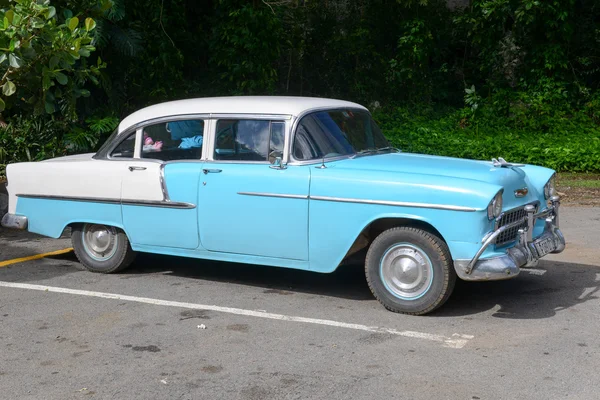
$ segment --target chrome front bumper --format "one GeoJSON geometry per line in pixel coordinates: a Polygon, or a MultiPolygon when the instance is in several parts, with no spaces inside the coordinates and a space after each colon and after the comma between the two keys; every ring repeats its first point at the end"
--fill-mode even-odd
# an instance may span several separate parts
{"type": "Polygon", "coordinates": [[[520,268],[527,267],[535,267],[543,254],[539,255],[537,244],[552,242],[554,249],[551,253],[561,253],[565,247],[565,239],[559,228],[559,210],[560,204],[558,196],[551,197],[551,206],[545,210],[536,214],[535,207],[530,205],[525,207],[526,214],[525,218],[504,226],[490,233],[484,237],[482,246],[472,260],[455,260],[455,269],[459,277],[464,280],[471,281],[498,280],[509,279],[517,276],[520,272],[520,268]],[[494,258],[480,259],[485,250],[491,245],[495,243],[496,238],[503,232],[508,229],[526,224],[527,226],[519,230],[517,244],[513,247],[506,250],[506,254],[494,258]],[[535,222],[539,219],[545,219],[545,228],[542,234],[533,240],[533,231],[535,222]]]}
{"type": "Polygon", "coordinates": [[[0,223],[1,226],[5,228],[24,230],[27,229],[28,221],[27,217],[8,213],[9,214],[5,214],[0,223]]]}

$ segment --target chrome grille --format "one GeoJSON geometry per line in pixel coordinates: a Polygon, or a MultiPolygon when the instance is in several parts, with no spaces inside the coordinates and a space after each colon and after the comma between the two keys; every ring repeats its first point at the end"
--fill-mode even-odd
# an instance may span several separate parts
{"type": "Polygon", "coordinates": [[[523,224],[518,225],[508,229],[499,235],[496,239],[496,245],[498,246],[506,244],[515,241],[519,230],[527,226],[527,222],[525,218],[526,214],[524,207],[521,208],[515,209],[507,211],[500,216],[497,221],[497,229],[503,226],[510,224],[519,220],[523,220],[523,224]]]}

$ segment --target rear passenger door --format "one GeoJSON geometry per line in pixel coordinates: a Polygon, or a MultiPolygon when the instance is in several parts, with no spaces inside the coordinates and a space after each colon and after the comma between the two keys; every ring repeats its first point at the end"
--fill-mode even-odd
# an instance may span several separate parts
{"type": "Polygon", "coordinates": [[[208,160],[204,163],[199,194],[199,226],[202,246],[211,251],[296,260],[308,260],[308,205],[309,171],[305,166],[278,167],[274,164],[283,158],[284,141],[290,128],[290,119],[267,119],[246,117],[242,118],[219,119],[214,121],[215,130],[208,160]]]}
{"type": "Polygon", "coordinates": [[[202,157],[205,123],[203,119],[175,120],[153,124],[141,128],[136,132],[137,142],[133,159],[123,163],[123,172],[121,196],[123,223],[132,244],[140,250],[141,246],[195,249],[199,246],[199,238],[197,220],[197,206],[198,184],[202,166],[202,157]]]}

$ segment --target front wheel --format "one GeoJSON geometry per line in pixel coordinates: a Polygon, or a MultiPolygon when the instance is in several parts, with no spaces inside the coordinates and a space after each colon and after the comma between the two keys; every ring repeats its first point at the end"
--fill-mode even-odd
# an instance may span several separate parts
{"type": "Polygon", "coordinates": [[[455,285],[456,277],[447,245],[438,237],[424,230],[408,227],[397,227],[386,230],[373,241],[368,250],[365,265],[366,278],[372,293],[383,305],[387,309],[394,312],[417,315],[426,314],[440,307],[449,297],[455,285]]]}
{"type": "Polygon", "coordinates": [[[134,260],[136,253],[132,250],[127,237],[125,233],[115,227],[97,224],[83,224],[72,227],[72,231],[71,238],[74,251],[83,268],[91,272],[106,273],[112,273],[120,271],[128,267],[134,260]]]}

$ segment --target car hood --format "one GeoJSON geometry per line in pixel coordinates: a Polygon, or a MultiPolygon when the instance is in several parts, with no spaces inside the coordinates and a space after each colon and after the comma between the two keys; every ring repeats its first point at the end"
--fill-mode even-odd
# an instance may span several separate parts
{"type": "Polygon", "coordinates": [[[525,174],[518,168],[504,168],[494,167],[492,161],[482,161],[445,157],[418,154],[400,153],[393,153],[358,157],[342,161],[339,166],[343,168],[366,170],[425,174],[428,175],[445,176],[482,181],[490,183],[502,184],[515,179],[523,178],[525,174]]]}
{"type": "Polygon", "coordinates": [[[536,200],[538,194],[527,179],[526,168],[520,168],[516,167],[508,168],[495,167],[491,161],[483,161],[407,153],[390,153],[352,158],[343,160],[336,164],[336,168],[366,171],[376,171],[395,172],[399,173],[438,176],[456,178],[472,181],[472,187],[476,188],[479,181],[500,186],[504,189],[504,197],[505,205],[512,205],[536,200]],[[530,194],[524,198],[516,199],[514,195],[514,190],[529,187],[530,194]]]}

